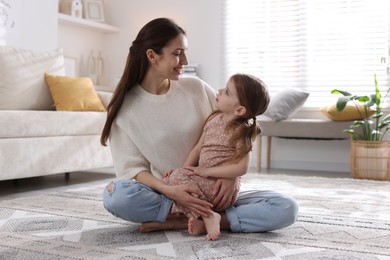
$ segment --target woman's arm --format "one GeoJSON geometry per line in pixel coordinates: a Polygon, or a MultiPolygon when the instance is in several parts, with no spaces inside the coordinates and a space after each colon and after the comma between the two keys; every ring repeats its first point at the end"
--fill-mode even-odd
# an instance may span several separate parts
{"type": "Polygon", "coordinates": [[[193,175],[199,175],[203,177],[228,178],[233,178],[241,176],[247,173],[248,170],[250,165],[250,160],[251,156],[250,153],[248,153],[237,162],[221,166],[212,167],[208,168],[195,167],[191,166],[184,167],[190,170],[191,170],[193,175]]]}
{"type": "Polygon", "coordinates": [[[150,172],[150,164],[139,150],[132,140],[129,137],[118,125],[113,124],[111,129],[110,140],[109,138],[116,173],[119,178],[126,179],[134,179],[145,184],[160,193],[190,209],[202,216],[207,216],[210,212],[211,204],[193,196],[190,194],[197,194],[197,190],[192,189],[184,186],[170,186],[164,183],[150,172]]]}

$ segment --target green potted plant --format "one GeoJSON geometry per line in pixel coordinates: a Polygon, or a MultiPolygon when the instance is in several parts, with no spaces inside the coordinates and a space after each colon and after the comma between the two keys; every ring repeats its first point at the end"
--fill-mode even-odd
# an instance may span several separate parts
{"type": "MultiPolygon", "coordinates": [[[[382,140],[390,129],[390,114],[384,115],[382,108],[381,96],[378,85],[377,79],[375,74],[374,78],[375,86],[375,92],[370,95],[365,95],[361,96],[352,94],[348,92],[335,89],[330,92],[333,94],[341,94],[337,101],[336,106],[337,111],[342,112],[348,103],[352,101],[361,115],[361,119],[354,121],[350,128],[344,130],[344,132],[350,135],[352,140],[351,167],[351,173],[353,177],[382,180],[390,180],[390,142],[382,140]],[[363,111],[359,110],[359,105],[363,104],[363,111]],[[370,116],[370,111],[375,111],[373,115],[370,116]]],[[[389,88],[385,96],[389,93],[389,88]]]]}

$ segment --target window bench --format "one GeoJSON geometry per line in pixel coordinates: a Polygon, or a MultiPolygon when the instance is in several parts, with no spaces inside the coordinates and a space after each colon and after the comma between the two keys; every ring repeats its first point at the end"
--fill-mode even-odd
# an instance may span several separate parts
{"type": "Polygon", "coordinates": [[[266,148],[266,166],[268,170],[271,165],[271,145],[272,137],[292,138],[303,139],[310,139],[333,140],[338,139],[340,140],[349,139],[349,135],[343,132],[343,130],[348,128],[354,122],[350,121],[334,121],[327,119],[289,119],[276,122],[265,116],[261,116],[257,118],[262,130],[261,135],[257,137],[256,141],[257,147],[257,171],[260,171],[262,167],[262,136],[266,137],[267,141],[266,148]]]}

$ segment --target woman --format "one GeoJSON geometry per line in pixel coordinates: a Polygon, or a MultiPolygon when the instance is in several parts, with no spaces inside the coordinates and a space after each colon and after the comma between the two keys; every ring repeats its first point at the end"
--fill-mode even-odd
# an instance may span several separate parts
{"type": "Polygon", "coordinates": [[[216,92],[204,82],[195,78],[180,78],[184,65],[188,64],[186,53],[187,49],[187,40],[184,30],[169,19],[157,18],[146,24],[139,32],[130,49],[123,75],[109,104],[107,120],[102,133],[101,141],[104,146],[109,139],[115,170],[118,179],[108,184],[103,195],[103,202],[106,209],[115,216],[132,222],[143,223],[140,230],[144,232],[166,229],[187,229],[187,219],[184,215],[179,217],[169,214],[174,200],[199,216],[206,217],[216,211],[222,212],[220,226],[221,230],[230,230],[234,232],[258,232],[279,229],[290,225],[295,222],[298,210],[297,203],[290,197],[269,191],[254,191],[240,192],[235,204],[235,191],[239,188],[237,178],[217,180],[213,190],[215,197],[212,203],[198,198],[201,194],[197,189],[183,185],[169,186],[162,181],[162,174],[168,170],[181,167],[187,155],[200,137],[204,122],[214,109],[216,92]]]}

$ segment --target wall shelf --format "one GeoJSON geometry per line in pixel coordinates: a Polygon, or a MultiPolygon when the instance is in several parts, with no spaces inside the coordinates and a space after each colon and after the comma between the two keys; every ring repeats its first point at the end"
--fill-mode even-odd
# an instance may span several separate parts
{"type": "Polygon", "coordinates": [[[105,23],[95,22],[95,21],[79,18],[64,14],[60,13],[58,13],[58,17],[59,23],[84,28],[96,30],[106,33],[114,33],[119,32],[119,28],[116,27],[105,23]]]}

